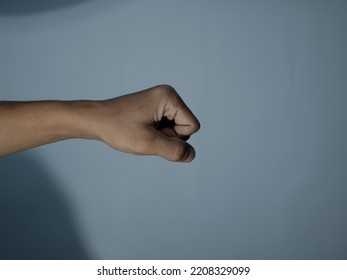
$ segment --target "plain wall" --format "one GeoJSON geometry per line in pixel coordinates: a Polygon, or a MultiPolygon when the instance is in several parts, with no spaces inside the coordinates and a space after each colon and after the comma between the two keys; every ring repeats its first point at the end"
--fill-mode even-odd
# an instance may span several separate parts
{"type": "Polygon", "coordinates": [[[138,157],[114,151],[102,143],[82,140],[71,140],[37,148],[0,159],[1,226],[0,233],[0,258],[81,258],[104,259],[347,259],[347,132],[346,128],[347,108],[347,5],[345,1],[184,1],[138,0],[124,1],[90,0],[58,5],[53,1],[35,1],[15,6],[0,0],[0,100],[75,99],[105,99],[164,83],[173,85],[202,123],[201,130],[189,140],[197,152],[196,160],[189,164],[173,163],[155,157],[138,157]]]}

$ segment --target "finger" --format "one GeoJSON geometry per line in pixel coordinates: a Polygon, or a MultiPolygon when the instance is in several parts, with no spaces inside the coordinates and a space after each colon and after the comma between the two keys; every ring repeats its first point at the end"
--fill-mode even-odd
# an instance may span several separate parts
{"type": "Polygon", "coordinates": [[[162,128],[161,127],[160,132],[169,137],[178,137],[183,140],[186,141],[190,139],[190,136],[183,135],[179,135],[174,129],[175,128],[162,128]]]}
{"type": "Polygon", "coordinates": [[[186,141],[190,138],[190,136],[183,133],[181,133],[181,131],[178,127],[178,125],[175,129],[176,124],[172,119],[171,121],[169,120],[165,117],[163,117],[157,127],[157,129],[167,136],[172,137],[178,137],[186,141]]]}
{"type": "Polygon", "coordinates": [[[183,136],[189,136],[196,132],[200,129],[200,124],[198,120],[189,108],[175,91],[172,89],[175,93],[166,105],[164,112],[164,116],[175,123],[174,127],[173,127],[177,134],[183,136]]]}
{"type": "Polygon", "coordinates": [[[167,127],[165,127],[160,129],[159,128],[160,132],[169,137],[178,137],[177,133],[176,132],[173,128],[167,127]]]}
{"type": "Polygon", "coordinates": [[[170,137],[163,134],[156,130],[156,137],[154,145],[155,154],[164,158],[170,161],[181,162],[191,162],[195,157],[195,152],[194,148],[183,140],[179,138],[175,137],[170,137]]]}
{"type": "Polygon", "coordinates": [[[188,125],[175,125],[173,128],[175,132],[180,138],[185,139],[189,139],[190,136],[199,130],[200,125],[192,124],[188,125]]]}
{"type": "Polygon", "coordinates": [[[186,135],[190,135],[196,132],[200,129],[200,124],[198,120],[195,116],[185,104],[183,103],[178,106],[176,110],[177,110],[173,120],[174,120],[175,124],[174,128],[177,133],[179,134],[186,135]]]}

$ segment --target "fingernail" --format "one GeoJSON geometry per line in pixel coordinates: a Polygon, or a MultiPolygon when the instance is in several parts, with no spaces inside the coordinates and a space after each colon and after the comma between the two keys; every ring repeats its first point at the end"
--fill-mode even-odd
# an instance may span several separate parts
{"type": "Polygon", "coordinates": [[[195,157],[196,153],[193,147],[189,146],[189,154],[185,161],[183,162],[191,162],[195,157]]]}

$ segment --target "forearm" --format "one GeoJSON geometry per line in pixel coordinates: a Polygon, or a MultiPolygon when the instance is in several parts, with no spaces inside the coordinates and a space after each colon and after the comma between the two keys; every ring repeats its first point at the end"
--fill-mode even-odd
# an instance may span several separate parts
{"type": "Polygon", "coordinates": [[[0,156],[2,156],[34,147],[62,140],[74,138],[81,138],[94,139],[95,137],[92,131],[93,127],[93,123],[91,119],[93,108],[96,107],[96,102],[90,101],[40,101],[36,102],[0,102],[0,156]]]}

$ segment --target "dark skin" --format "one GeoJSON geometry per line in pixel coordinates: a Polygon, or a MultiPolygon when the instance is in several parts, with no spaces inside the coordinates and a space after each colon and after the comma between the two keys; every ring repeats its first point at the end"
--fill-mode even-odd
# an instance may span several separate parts
{"type": "Polygon", "coordinates": [[[111,147],[117,150],[137,155],[155,155],[160,156],[170,161],[183,162],[191,162],[195,156],[195,150],[186,141],[191,135],[199,130],[201,124],[173,88],[167,85],[160,85],[142,91],[106,100],[46,101],[24,102],[0,102],[0,157],[41,145],[72,138],[79,138],[102,141],[111,147]]]}

